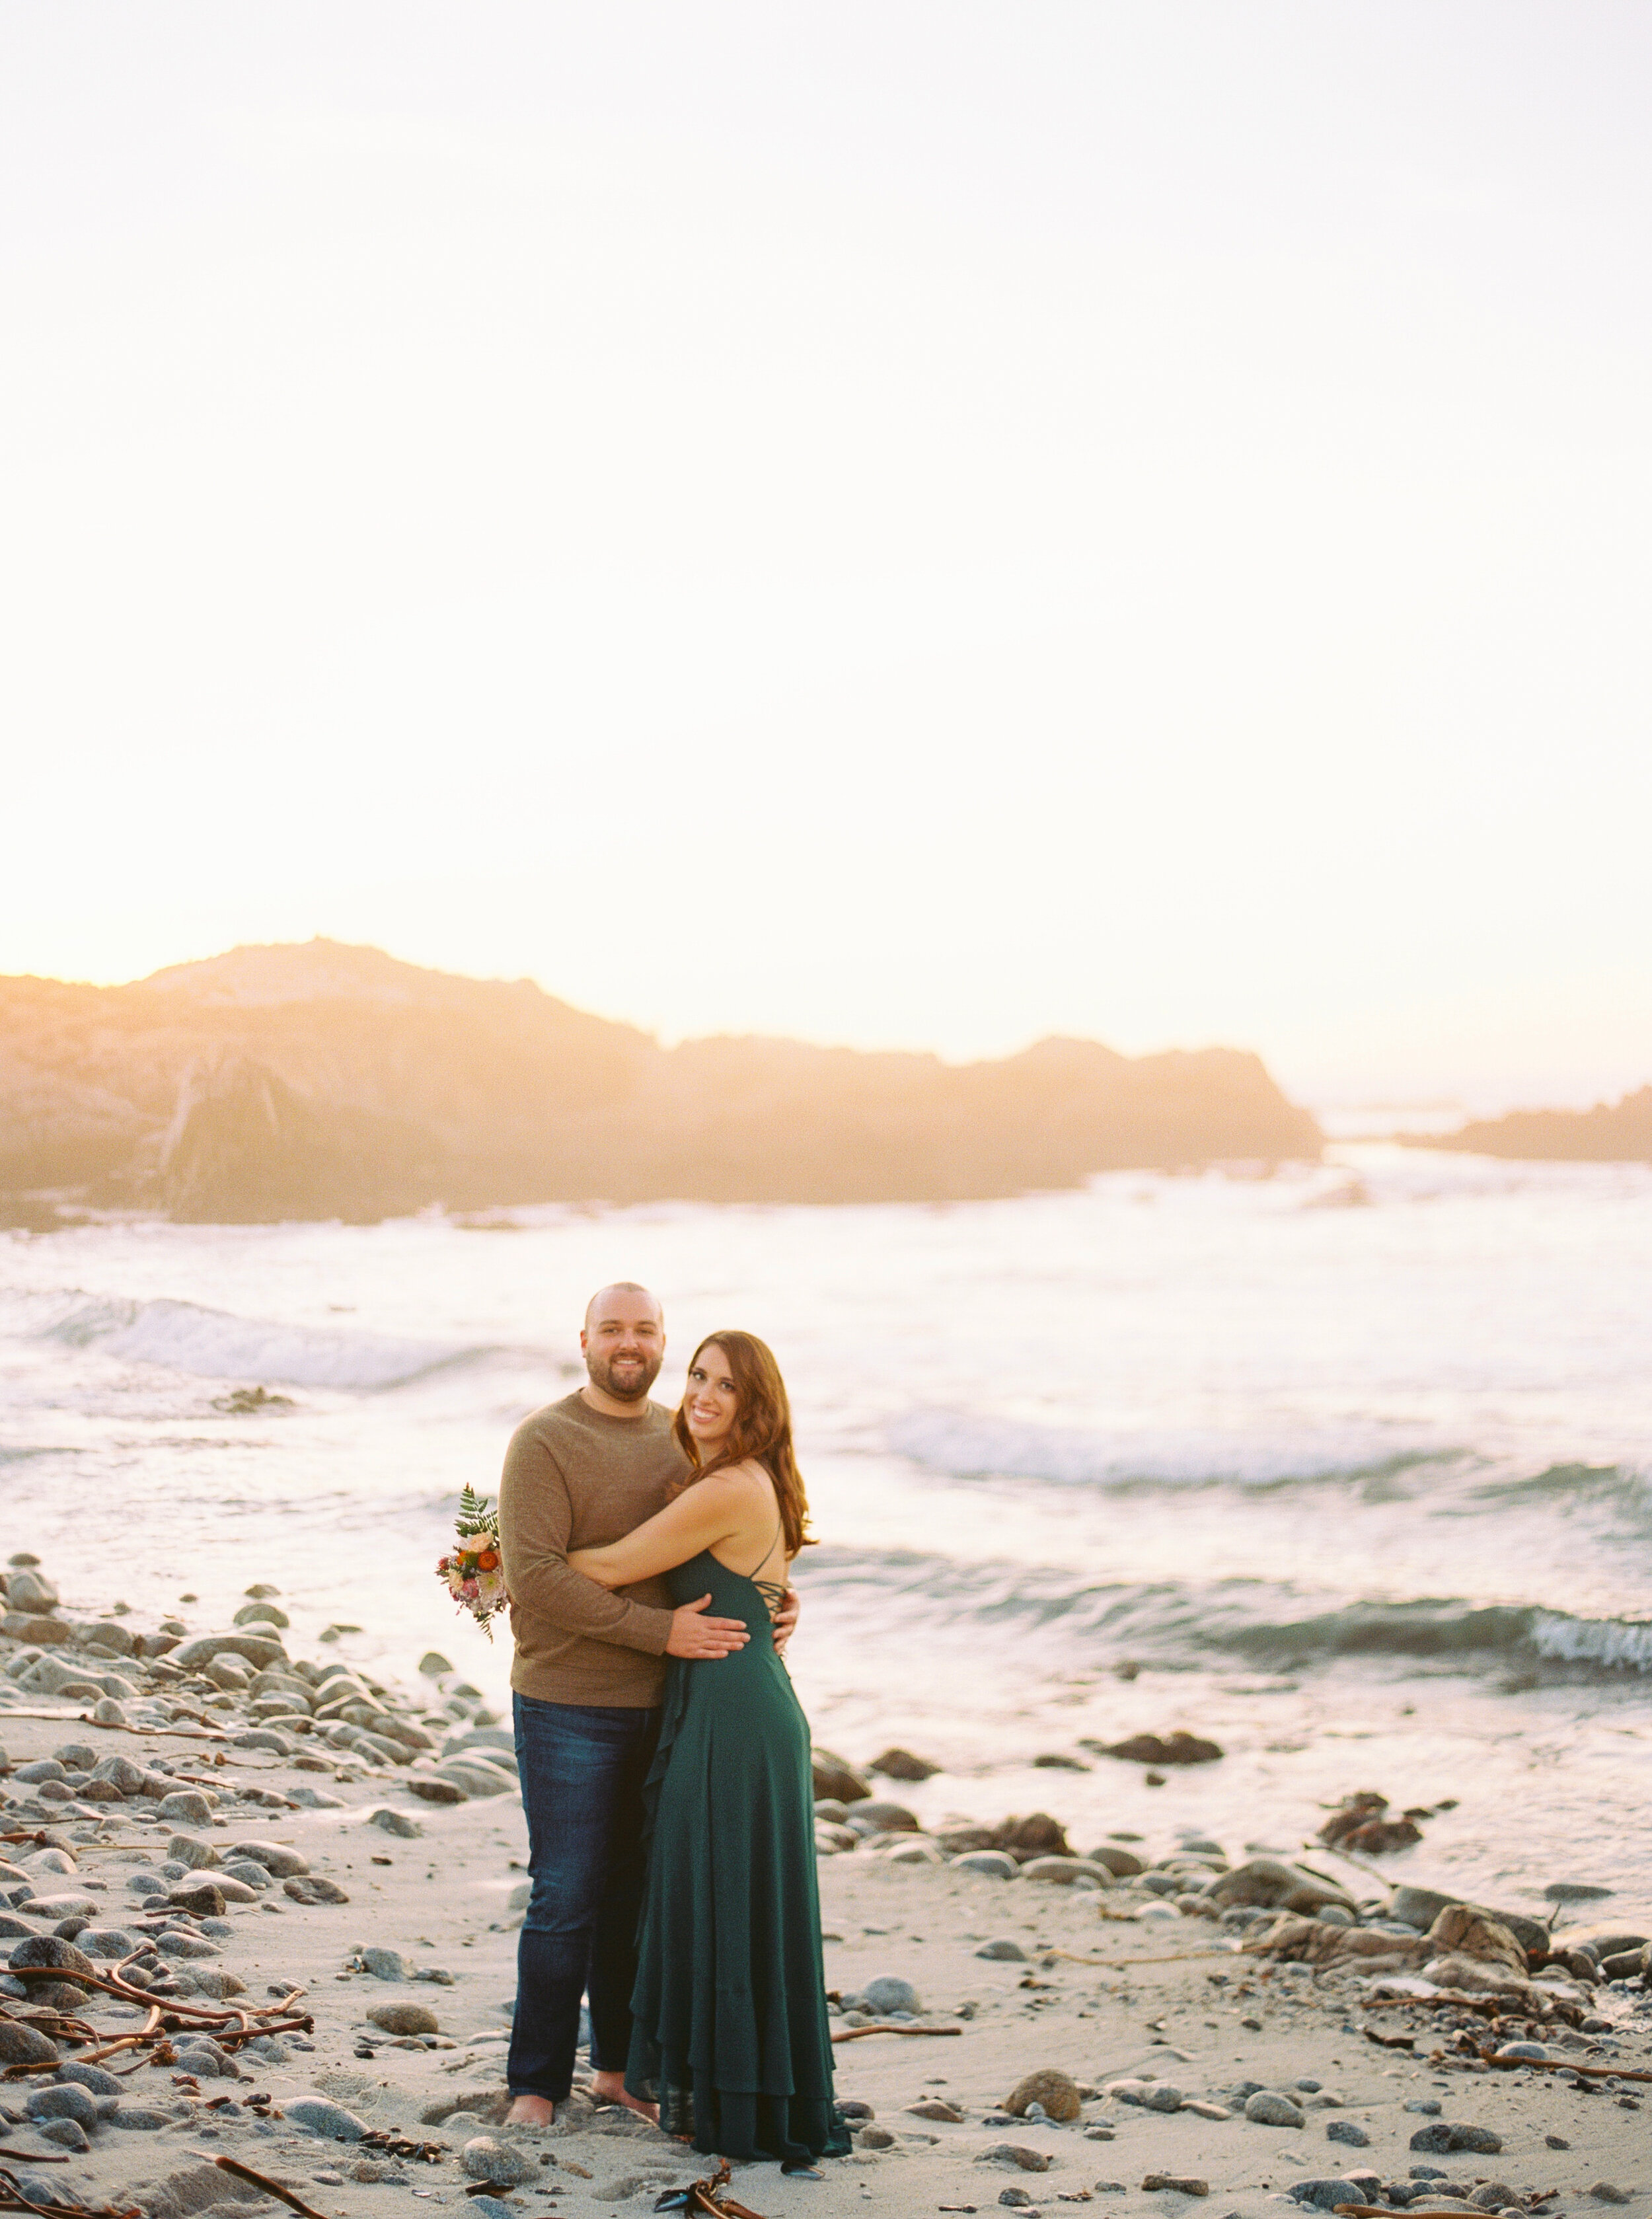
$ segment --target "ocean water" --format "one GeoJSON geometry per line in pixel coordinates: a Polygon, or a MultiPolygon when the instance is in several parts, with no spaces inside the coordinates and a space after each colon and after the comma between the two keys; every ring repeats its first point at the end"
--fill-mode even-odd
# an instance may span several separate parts
{"type": "Polygon", "coordinates": [[[303,1646],[341,1623],[340,1651],[402,1680],[432,1644],[504,1703],[509,1650],[456,1618],[432,1572],[463,1482],[493,1491],[505,1441],[522,1414],[579,1383],[577,1322],[590,1289],[616,1276],[644,1279],[664,1298],[671,1346],[656,1395],[673,1400],[698,1337],[741,1325],[771,1340],[787,1374],[819,1540],[796,1572],[805,1608],[792,1663],[819,1741],[858,1761],[899,1742],[945,1767],[922,1787],[891,1789],[927,1818],[1051,1810],[1082,1847],[1117,1831],[1167,1845],[1179,1829],[1291,1849],[1343,1792],[1374,1787],[1401,1807],[1456,1799],[1382,1875],[1442,1880],[1538,1910],[1553,1880],[1609,1886],[1608,1915],[1652,1905],[1652,1171],[1639,1166],[1520,1165],[1363,1143],[1276,1176],[1109,1174],[1082,1192],[946,1207],[535,1209],[363,1227],[189,1228],[130,1219],[0,1240],[0,1551],[34,1550],[78,1607],[176,1607],[192,1625],[222,1622],[254,1580],[276,1584],[303,1646]],[[1147,1787],[1143,1770],[1082,1745],[1180,1725],[1214,1737],[1226,1757],[1147,1787]],[[285,1398],[245,1413],[226,1405],[254,1386],[285,1398]]]}

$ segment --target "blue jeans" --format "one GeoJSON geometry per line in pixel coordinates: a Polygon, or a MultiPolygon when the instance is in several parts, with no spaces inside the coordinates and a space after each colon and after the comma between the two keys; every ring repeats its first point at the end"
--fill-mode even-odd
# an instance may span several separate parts
{"type": "Polygon", "coordinates": [[[628,2060],[637,1924],[644,1866],[643,1787],[653,1760],[660,1719],[659,1709],[552,1704],[518,1694],[512,1698],[515,1741],[528,1833],[531,1893],[519,1940],[518,1997],[507,2069],[510,2091],[562,2101],[570,2092],[581,1998],[589,1992],[593,2069],[623,2073],[628,2060]]]}

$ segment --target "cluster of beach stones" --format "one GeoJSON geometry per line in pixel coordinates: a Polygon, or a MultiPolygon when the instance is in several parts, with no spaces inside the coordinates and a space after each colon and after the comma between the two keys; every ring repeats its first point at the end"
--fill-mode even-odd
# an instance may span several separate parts
{"type": "MultiPolygon", "coordinates": [[[[1518,1912],[1467,1906],[1463,1897],[1407,1884],[1361,1897],[1284,1849],[1248,1849],[1245,1861],[1234,1865],[1220,1843],[1187,1827],[1170,1851],[1149,1859],[1136,1833],[1118,1831],[1084,1853],[1075,1852],[1060,1822],[1046,1812],[1009,1818],[991,1827],[950,1822],[932,1834],[907,1806],[877,1797],[868,1775],[921,1781],[940,1768],[906,1750],[888,1750],[862,1771],[827,1750],[814,1752],[816,1843],[822,1857],[856,1852],[892,1863],[941,1867],[991,1877],[1110,1892],[1143,1920],[1194,1918],[1213,1921],[1230,1933],[1319,1963],[1351,1952],[1374,1966],[1386,1946],[1399,1955],[1432,1942],[1437,1959],[1456,1967],[1502,1956],[1511,1979],[1543,1971],[1587,1987],[1609,1982],[1652,1989],[1652,1936],[1599,1925],[1556,1934],[1546,1922],[1518,1912]],[[1449,1911],[1474,1913],[1452,1924],[1449,1911]],[[1327,1930],[1348,1930],[1346,1943],[1327,1930]]],[[[1332,1843],[1384,1821],[1385,1798],[1365,1793],[1349,1797],[1320,1832],[1332,1843]]],[[[1557,1905],[1592,1898],[1604,1890],[1557,1882],[1546,1892],[1557,1905]]]]}
{"type": "MultiPolygon", "coordinates": [[[[432,1693],[415,1703],[344,1662],[290,1658],[285,1642],[290,1622],[268,1584],[253,1585],[229,1627],[192,1634],[182,1619],[168,1619],[152,1632],[134,1630],[125,1605],[90,1620],[63,1610],[58,1590],[31,1555],[17,1554],[0,1577],[0,1711],[32,1698],[84,1706],[93,1723],[141,1730],[185,1725],[224,1734],[228,1750],[268,1752],[300,1770],[357,1779],[389,1772],[421,1799],[447,1805],[516,1791],[513,1740],[477,1690],[434,1651],[419,1667],[432,1693]]],[[[202,1826],[232,1791],[227,1784],[181,1783],[177,1761],[141,1766],[87,1751],[84,1765],[59,1751],[37,1779],[16,1776],[43,1817],[96,1818],[98,1804],[127,1803],[130,1815],[202,1826]]],[[[338,1799],[301,1787],[275,1801],[322,1804],[338,1799]]],[[[255,1784],[240,1783],[240,1799],[262,1799],[255,1784]]],[[[323,1644],[353,1629],[330,1628],[320,1637],[323,1644]]]]}

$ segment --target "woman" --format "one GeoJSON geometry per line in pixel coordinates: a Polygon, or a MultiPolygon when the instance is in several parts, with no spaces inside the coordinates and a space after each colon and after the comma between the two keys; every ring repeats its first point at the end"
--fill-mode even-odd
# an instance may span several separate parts
{"type": "Polygon", "coordinates": [[[668,1507],[616,1544],[570,1553],[569,1565],[608,1589],[665,1573],[680,1603],[711,1593],[715,1613],[746,1621],[752,1637],[745,1649],[711,1663],[670,1662],[658,1751],[648,1784],[649,1842],[626,2089],[659,2109],[661,2125],[710,2154],[779,2160],[787,2172],[813,2172],[816,2157],[846,2153],[848,2136],[835,2112],[820,1937],[809,1728],[770,1633],[792,1561],[808,1541],[806,1498],[792,1452],[788,1397],[773,1352],[752,1334],[724,1331],[695,1351],[674,1429],[692,1472],[668,1507]]]}

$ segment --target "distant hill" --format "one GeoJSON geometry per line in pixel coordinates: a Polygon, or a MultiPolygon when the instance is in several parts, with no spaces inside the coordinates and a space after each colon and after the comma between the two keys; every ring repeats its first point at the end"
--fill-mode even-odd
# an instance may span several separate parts
{"type": "Polygon", "coordinates": [[[837,1203],[965,1199],[1074,1185],[1099,1170],[1317,1156],[1321,1137],[1312,1116],[1288,1103],[1255,1055],[1222,1048],[1127,1059],[1093,1041],[1051,1038],[1015,1057],[954,1068],[929,1055],[860,1053],[766,1038],[705,1038],[666,1051],[642,1031],[578,1011],[527,982],[482,981],[417,968],[376,950],[318,940],[301,946],[247,947],[112,989],[26,978],[0,979],[0,1194],[11,1196],[10,1222],[49,1221],[53,1199],[158,1209],[183,1221],[252,1222],[334,1217],[364,1222],[439,1203],[459,1210],[558,1200],[837,1203]]]}
{"type": "Polygon", "coordinates": [[[1652,1085],[1624,1097],[1614,1104],[1599,1103],[1587,1111],[1520,1110],[1496,1119],[1473,1122],[1447,1137],[1420,1140],[1413,1144],[1524,1160],[1652,1161],[1652,1085]]]}

